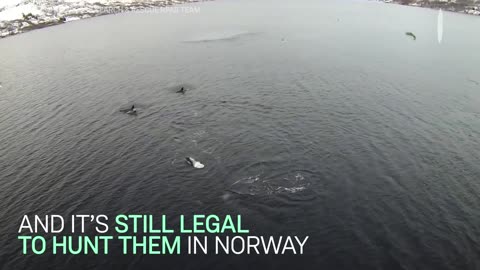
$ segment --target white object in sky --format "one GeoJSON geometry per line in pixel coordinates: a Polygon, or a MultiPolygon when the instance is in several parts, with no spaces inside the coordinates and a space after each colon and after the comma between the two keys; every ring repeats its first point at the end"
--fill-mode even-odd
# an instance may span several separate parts
{"type": "Polygon", "coordinates": [[[440,9],[438,14],[437,25],[437,35],[438,43],[441,44],[443,39],[443,26],[444,22],[443,21],[443,13],[441,9],[440,9]]]}

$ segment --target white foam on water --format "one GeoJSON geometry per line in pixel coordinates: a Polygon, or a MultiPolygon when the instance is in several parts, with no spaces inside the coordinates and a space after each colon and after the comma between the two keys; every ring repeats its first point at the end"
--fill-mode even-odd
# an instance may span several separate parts
{"type": "Polygon", "coordinates": [[[205,167],[204,164],[201,163],[197,161],[196,160],[193,164],[194,167],[198,169],[201,169],[205,167]]]}
{"type": "Polygon", "coordinates": [[[239,194],[260,195],[269,195],[283,193],[296,193],[301,192],[306,190],[310,184],[301,173],[297,173],[294,177],[294,179],[287,178],[283,178],[282,181],[275,181],[275,179],[267,180],[261,180],[260,175],[252,176],[238,180],[231,185],[230,190],[234,192],[239,194]]]}
{"type": "Polygon", "coordinates": [[[307,188],[304,186],[301,186],[297,187],[289,187],[291,188],[285,187],[280,187],[276,190],[279,192],[281,192],[296,193],[304,190],[307,188]]]}

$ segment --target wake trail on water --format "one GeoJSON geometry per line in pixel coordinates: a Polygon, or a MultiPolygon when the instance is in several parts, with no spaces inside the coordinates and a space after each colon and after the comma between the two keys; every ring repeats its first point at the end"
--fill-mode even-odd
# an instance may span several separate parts
{"type": "Polygon", "coordinates": [[[183,41],[186,43],[202,43],[213,42],[228,41],[232,41],[240,39],[245,37],[254,36],[260,33],[249,32],[247,31],[241,31],[243,32],[227,33],[212,33],[206,34],[202,36],[187,40],[183,41]]]}

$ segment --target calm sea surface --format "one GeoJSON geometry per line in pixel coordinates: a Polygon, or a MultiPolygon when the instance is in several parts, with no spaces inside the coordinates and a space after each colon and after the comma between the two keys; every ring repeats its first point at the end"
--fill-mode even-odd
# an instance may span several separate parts
{"type": "Polygon", "coordinates": [[[463,269],[480,269],[480,18],[444,12],[444,36],[441,45],[437,40],[437,11],[364,1],[305,0],[301,1],[248,0],[244,1],[222,0],[195,4],[199,13],[141,14],[134,13],[99,17],[44,29],[0,40],[0,167],[0,269],[188,269],[463,269]],[[175,225],[180,214],[240,214],[251,235],[287,235],[310,236],[303,256],[121,256],[119,246],[108,256],[21,255],[21,242],[15,238],[23,214],[40,215],[105,214],[111,216],[124,213],[167,214],[175,225]],[[191,168],[183,160],[190,155],[207,166],[202,171],[191,168]],[[139,113],[135,117],[118,111],[135,103],[139,113]],[[416,33],[416,42],[404,34],[408,31],[416,33]],[[183,95],[175,92],[183,86],[187,91],[183,95]]]}

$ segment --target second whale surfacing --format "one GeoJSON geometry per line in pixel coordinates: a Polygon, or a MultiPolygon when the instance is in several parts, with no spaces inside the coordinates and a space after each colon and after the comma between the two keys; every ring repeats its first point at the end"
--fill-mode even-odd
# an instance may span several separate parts
{"type": "Polygon", "coordinates": [[[131,107],[132,108],[126,109],[121,109],[120,112],[125,113],[131,115],[135,115],[137,114],[137,110],[133,104],[131,107]]]}

